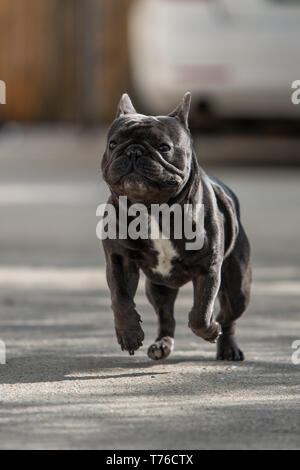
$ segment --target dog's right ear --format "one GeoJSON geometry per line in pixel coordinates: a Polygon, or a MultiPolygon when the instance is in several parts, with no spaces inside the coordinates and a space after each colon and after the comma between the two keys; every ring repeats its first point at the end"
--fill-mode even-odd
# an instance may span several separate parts
{"type": "Polygon", "coordinates": [[[191,94],[190,92],[186,92],[178,106],[169,114],[169,116],[174,117],[180,121],[183,126],[187,129],[188,129],[188,118],[190,109],[191,101],[191,94]]]}
{"type": "Polygon", "coordinates": [[[129,96],[125,93],[126,94],[123,94],[119,103],[118,108],[116,115],[116,119],[124,115],[129,114],[136,114],[136,111],[133,105],[129,96]]]}

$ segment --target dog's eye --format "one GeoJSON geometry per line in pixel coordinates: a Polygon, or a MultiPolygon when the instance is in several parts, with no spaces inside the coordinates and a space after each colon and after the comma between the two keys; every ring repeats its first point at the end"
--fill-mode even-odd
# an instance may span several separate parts
{"type": "Polygon", "coordinates": [[[112,150],[117,146],[117,143],[114,141],[110,141],[109,145],[109,149],[112,150]]]}
{"type": "Polygon", "coordinates": [[[172,149],[171,148],[168,144],[162,143],[164,144],[160,144],[157,148],[160,152],[168,152],[172,149]]]}

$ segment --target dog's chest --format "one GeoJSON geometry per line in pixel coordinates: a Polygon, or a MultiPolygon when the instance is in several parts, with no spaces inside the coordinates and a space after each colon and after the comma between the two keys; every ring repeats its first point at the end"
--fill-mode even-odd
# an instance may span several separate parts
{"type": "MultiPolygon", "coordinates": [[[[153,247],[157,254],[156,253],[157,258],[155,266],[151,268],[152,272],[160,275],[163,277],[170,277],[173,266],[172,261],[178,257],[178,253],[171,240],[166,238],[162,238],[162,233],[158,230],[156,231],[159,232],[159,238],[151,238],[151,240],[153,247]]],[[[150,217],[149,223],[157,228],[157,221],[152,217],[150,217]]]]}

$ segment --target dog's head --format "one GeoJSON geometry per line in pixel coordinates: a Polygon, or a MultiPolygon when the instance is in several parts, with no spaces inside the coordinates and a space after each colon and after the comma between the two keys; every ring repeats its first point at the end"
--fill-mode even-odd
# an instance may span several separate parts
{"type": "Polygon", "coordinates": [[[127,196],[129,201],[147,204],[168,202],[180,194],[191,179],[191,173],[194,167],[192,144],[188,126],[188,117],[191,99],[191,93],[186,93],[177,108],[168,115],[160,116],[146,116],[136,112],[128,95],[124,94],[120,101],[116,117],[109,130],[106,149],[102,162],[103,175],[113,194],[117,196],[127,196]]]}

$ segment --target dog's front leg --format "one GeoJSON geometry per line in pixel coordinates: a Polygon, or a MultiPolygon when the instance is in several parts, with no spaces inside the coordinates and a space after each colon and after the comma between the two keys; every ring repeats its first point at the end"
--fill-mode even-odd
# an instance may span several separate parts
{"type": "Polygon", "coordinates": [[[118,342],[123,350],[127,350],[131,356],[141,346],[144,338],[144,333],[140,325],[141,318],[135,309],[134,297],[137,288],[139,277],[139,270],[135,263],[120,255],[106,253],[107,269],[107,279],[111,294],[112,308],[114,315],[115,328],[118,342]]]}
{"type": "Polygon", "coordinates": [[[210,267],[208,274],[199,276],[193,279],[194,293],[194,302],[193,307],[189,315],[189,326],[196,335],[210,342],[215,342],[220,333],[221,329],[220,324],[214,320],[213,310],[215,301],[220,287],[221,267],[221,263],[218,263],[218,265],[210,267]]]}

